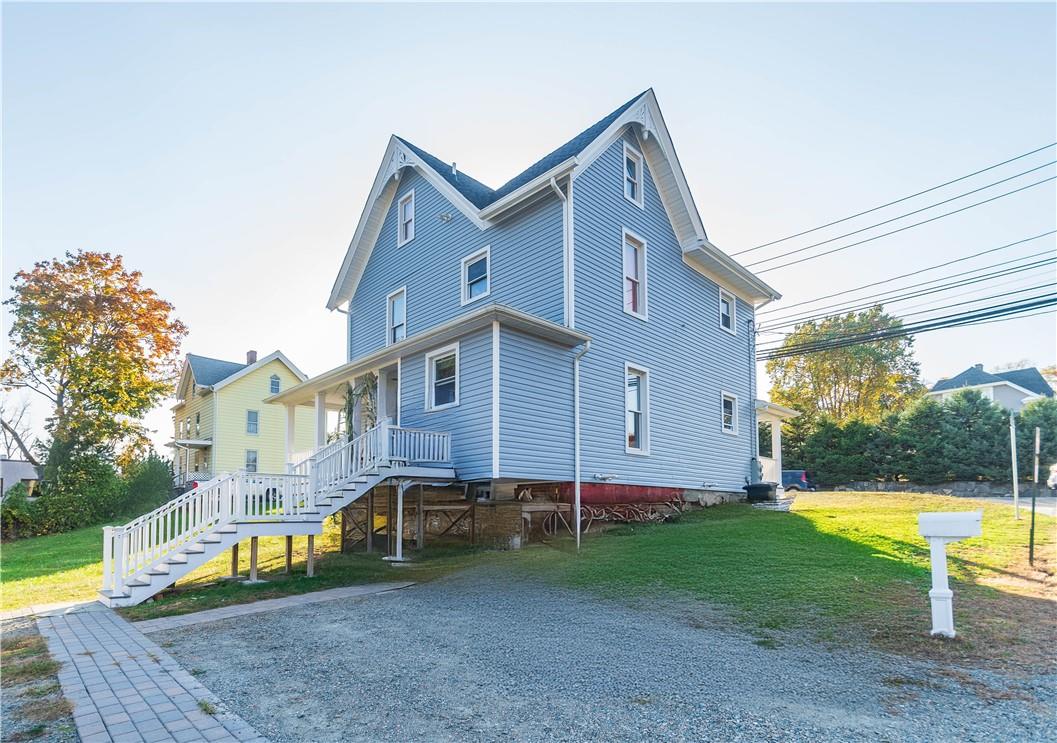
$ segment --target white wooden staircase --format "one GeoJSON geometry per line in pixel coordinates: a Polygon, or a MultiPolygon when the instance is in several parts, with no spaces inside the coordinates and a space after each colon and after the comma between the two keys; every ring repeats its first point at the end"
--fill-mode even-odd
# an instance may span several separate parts
{"type": "Polygon", "coordinates": [[[367,493],[372,488],[390,478],[451,480],[456,477],[451,465],[449,433],[402,428],[384,421],[352,440],[336,442],[320,449],[282,475],[239,472],[215,478],[121,527],[104,527],[102,602],[111,607],[139,604],[238,543],[254,536],[321,535],[323,520],[367,493]]]}

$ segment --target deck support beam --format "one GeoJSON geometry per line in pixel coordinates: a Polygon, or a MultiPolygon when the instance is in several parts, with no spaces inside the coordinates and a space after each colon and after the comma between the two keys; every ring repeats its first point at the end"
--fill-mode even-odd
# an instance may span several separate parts
{"type": "Polygon", "coordinates": [[[231,548],[231,568],[229,578],[232,579],[239,579],[239,544],[235,543],[231,548]]]}
{"type": "MultiPolygon", "coordinates": [[[[404,493],[413,483],[406,480],[400,480],[397,485],[396,492],[396,498],[395,547],[394,554],[388,556],[383,559],[394,564],[398,564],[407,562],[403,555],[403,529],[404,493]]],[[[391,516],[386,520],[391,523],[392,519],[391,516]]]]}
{"type": "Polygon", "coordinates": [[[425,536],[425,523],[423,510],[424,500],[424,486],[420,482],[418,490],[418,496],[416,514],[416,550],[422,550],[424,546],[425,536]]]}
{"type": "Polygon", "coordinates": [[[314,567],[314,535],[307,535],[307,554],[306,569],[307,577],[313,577],[315,572],[314,567]]]}
{"type": "Polygon", "coordinates": [[[259,542],[259,537],[251,537],[250,544],[250,564],[249,583],[255,583],[260,582],[258,579],[258,564],[259,542]]]}
{"type": "Polygon", "coordinates": [[[366,552],[369,554],[373,553],[374,523],[374,490],[373,488],[367,492],[366,501],[366,521],[365,523],[367,536],[366,543],[366,552]]]}
{"type": "Polygon", "coordinates": [[[287,535],[285,538],[285,564],[284,573],[289,575],[292,571],[292,559],[293,539],[292,535],[287,535]]]}

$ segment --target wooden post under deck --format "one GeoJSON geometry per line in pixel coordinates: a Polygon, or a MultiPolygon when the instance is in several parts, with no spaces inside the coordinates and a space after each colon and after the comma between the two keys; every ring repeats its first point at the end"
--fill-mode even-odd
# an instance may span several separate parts
{"type": "Polygon", "coordinates": [[[292,557],[293,539],[292,535],[287,535],[285,538],[285,566],[284,573],[289,574],[292,572],[292,557]]]}
{"type": "Polygon", "coordinates": [[[308,550],[306,566],[307,577],[314,577],[314,535],[308,535],[307,540],[307,552],[308,550]]]}
{"type": "Polygon", "coordinates": [[[393,497],[392,486],[387,486],[386,509],[386,556],[391,556],[393,548],[393,522],[392,518],[393,510],[393,497]]]}
{"type": "Polygon", "coordinates": [[[423,511],[424,499],[424,487],[420,482],[418,490],[418,496],[416,514],[416,549],[419,550],[423,549],[425,536],[425,523],[423,511]]]}
{"type": "Polygon", "coordinates": [[[259,537],[251,537],[250,552],[250,571],[249,582],[257,582],[258,578],[258,547],[259,537]]]}
{"type": "Polygon", "coordinates": [[[366,509],[366,527],[367,537],[366,552],[369,554],[373,552],[374,522],[374,490],[373,488],[367,492],[366,509]]]}
{"type": "Polygon", "coordinates": [[[239,576],[239,546],[236,542],[231,549],[231,571],[230,578],[236,578],[239,576]]]}
{"type": "Polygon", "coordinates": [[[345,553],[347,548],[347,511],[343,508],[340,512],[340,532],[339,553],[345,553]]]}

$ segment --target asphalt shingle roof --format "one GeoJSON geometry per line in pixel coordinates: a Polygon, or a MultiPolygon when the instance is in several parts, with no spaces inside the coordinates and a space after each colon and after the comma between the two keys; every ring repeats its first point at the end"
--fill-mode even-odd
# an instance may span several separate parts
{"type": "Polygon", "coordinates": [[[246,364],[236,363],[187,353],[187,359],[190,365],[196,384],[204,386],[208,386],[216,384],[246,367],[246,364]]]}
{"type": "Polygon", "coordinates": [[[1054,393],[1037,368],[1033,367],[1023,369],[991,373],[974,366],[949,379],[940,380],[931,388],[931,392],[936,392],[963,388],[973,386],[999,383],[1003,381],[1007,381],[1041,395],[1053,397],[1054,393]]]}
{"type": "Polygon", "coordinates": [[[463,172],[452,173],[451,165],[402,138],[396,137],[423,160],[477,208],[481,209],[511,193],[521,186],[568,159],[579,154],[646,92],[639,94],[541,159],[536,162],[497,189],[492,189],[463,172]]]}

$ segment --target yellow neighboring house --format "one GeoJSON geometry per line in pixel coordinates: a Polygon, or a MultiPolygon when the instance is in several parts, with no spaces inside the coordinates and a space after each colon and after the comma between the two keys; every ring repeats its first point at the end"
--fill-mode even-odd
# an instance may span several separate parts
{"type": "MultiPolygon", "coordinates": [[[[307,376],[278,350],[258,360],[256,351],[248,351],[245,363],[231,362],[187,353],[177,390],[178,403],[173,407],[174,439],[169,445],[173,448],[175,483],[180,486],[240,470],[283,473],[286,469],[287,433],[286,411],[283,406],[263,403],[264,399],[306,380],[307,376]]],[[[297,408],[292,452],[310,452],[313,447],[314,414],[312,408],[297,408]]]]}

